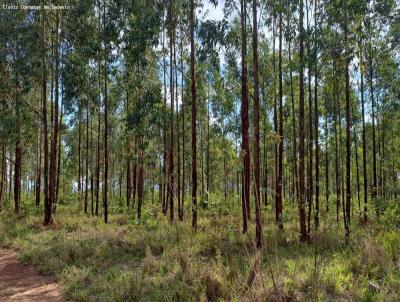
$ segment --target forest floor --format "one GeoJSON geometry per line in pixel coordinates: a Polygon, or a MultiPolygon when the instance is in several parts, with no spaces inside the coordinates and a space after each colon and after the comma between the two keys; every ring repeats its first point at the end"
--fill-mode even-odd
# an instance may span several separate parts
{"type": "Polygon", "coordinates": [[[350,238],[344,238],[343,220],[336,221],[335,201],[331,200],[332,209],[327,213],[324,206],[321,212],[319,230],[312,229],[312,243],[299,243],[298,209],[294,202],[285,202],[283,231],[276,229],[272,205],[263,208],[264,246],[262,252],[257,252],[254,245],[255,234],[253,212],[248,234],[242,234],[240,205],[236,198],[226,201],[217,197],[212,197],[207,209],[199,208],[198,232],[194,232],[190,225],[190,207],[186,208],[184,222],[176,220],[172,223],[160,211],[159,205],[146,201],[140,222],[135,219],[136,213],[121,206],[117,202],[110,205],[109,224],[104,224],[101,213],[98,217],[83,213],[82,206],[72,201],[67,204],[59,204],[53,226],[43,227],[43,207],[35,208],[30,201],[25,201],[19,215],[15,215],[9,203],[0,215],[0,246],[18,250],[22,263],[32,265],[41,273],[55,277],[65,298],[70,301],[123,302],[134,301],[241,301],[397,301],[400,296],[400,207],[398,202],[392,202],[396,207],[387,207],[378,220],[372,210],[368,211],[370,220],[366,223],[361,222],[358,206],[354,204],[350,238]],[[253,282],[249,282],[251,274],[255,276],[253,282]]]}
{"type": "Polygon", "coordinates": [[[59,302],[63,301],[58,285],[53,278],[41,275],[31,267],[22,265],[18,260],[18,256],[14,251],[0,248],[0,300],[4,302],[59,302]]]}

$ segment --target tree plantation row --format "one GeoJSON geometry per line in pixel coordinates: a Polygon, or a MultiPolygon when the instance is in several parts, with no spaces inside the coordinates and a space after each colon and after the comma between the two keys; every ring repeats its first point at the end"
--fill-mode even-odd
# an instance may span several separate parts
{"type": "Polygon", "coordinates": [[[40,5],[42,10],[0,9],[0,209],[13,206],[16,214],[33,203],[39,208],[44,204],[44,225],[52,225],[59,204],[81,204],[84,214],[103,215],[106,224],[114,207],[129,208],[139,222],[142,218],[142,206],[154,203],[172,224],[189,216],[194,230],[198,229],[198,209],[212,210],[216,202],[240,203],[241,212],[234,213],[241,219],[243,234],[254,224],[256,247],[261,248],[264,244],[262,211],[267,211],[272,203],[277,229],[285,229],[285,204],[298,207],[297,227],[301,242],[312,241],[312,230],[317,229],[327,213],[332,212],[347,238],[351,236],[354,221],[368,222],[372,217],[378,219],[388,206],[397,203],[400,192],[400,5],[399,0],[224,0],[115,0],[71,0],[30,1],[23,5],[40,5]],[[69,9],[42,9],[45,4],[69,9]]]}

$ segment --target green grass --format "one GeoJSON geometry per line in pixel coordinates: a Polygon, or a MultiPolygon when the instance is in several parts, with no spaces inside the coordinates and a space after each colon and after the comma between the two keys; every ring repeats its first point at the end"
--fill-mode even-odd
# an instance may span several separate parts
{"type": "Polygon", "coordinates": [[[19,216],[14,215],[8,206],[0,215],[0,245],[20,250],[21,261],[34,265],[41,273],[57,276],[66,299],[74,301],[283,301],[348,301],[396,301],[400,295],[400,233],[396,226],[398,219],[396,210],[387,209],[378,222],[373,216],[368,224],[360,224],[357,212],[352,218],[350,240],[344,238],[343,223],[335,220],[335,208],[329,213],[321,213],[321,226],[313,235],[314,244],[299,243],[297,207],[289,201],[284,208],[284,232],[278,231],[274,225],[273,208],[269,206],[263,209],[264,233],[264,247],[253,285],[248,287],[248,278],[256,257],[254,245],[254,226],[252,222],[248,235],[241,234],[241,211],[236,199],[226,204],[215,196],[208,208],[199,210],[199,229],[195,234],[190,226],[190,208],[185,214],[184,222],[175,221],[172,225],[161,213],[157,205],[149,203],[143,209],[143,221],[139,222],[134,218],[134,212],[112,205],[109,225],[104,224],[102,218],[83,214],[80,206],[75,204],[59,205],[54,226],[45,229],[42,224],[42,209],[25,206],[19,216]]]}

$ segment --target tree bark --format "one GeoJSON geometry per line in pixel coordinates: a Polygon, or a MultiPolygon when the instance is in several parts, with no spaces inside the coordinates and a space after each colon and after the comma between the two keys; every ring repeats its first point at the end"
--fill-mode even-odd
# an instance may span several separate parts
{"type": "MultiPolygon", "coordinates": [[[[109,158],[108,151],[108,97],[107,84],[108,70],[107,62],[108,58],[107,47],[107,43],[105,43],[104,56],[104,176],[103,195],[104,217],[104,222],[108,224],[108,164],[109,166],[108,159],[109,158]]],[[[105,1],[103,7],[103,26],[104,28],[106,23],[105,16],[105,1]]],[[[104,37],[104,42],[106,42],[105,31],[103,31],[104,37]]]]}
{"type": "Polygon", "coordinates": [[[52,223],[52,208],[51,201],[49,197],[49,188],[48,175],[49,171],[48,166],[48,141],[47,118],[47,77],[46,54],[46,44],[45,21],[45,12],[46,11],[42,10],[42,20],[43,24],[42,35],[42,113],[43,133],[43,137],[44,169],[43,173],[44,175],[44,201],[45,205],[44,214],[44,225],[48,225],[52,223]]]}
{"type": "Polygon", "coordinates": [[[299,201],[299,206],[300,236],[300,240],[303,242],[307,240],[307,234],[305,216],[305,190],[304,177],[305,179],[304,170],[304,148],[305,146],[304,141],[305,137],[304,132],[305,117],[304,108],[304,49],[303,40],[304,36],[303,19],[304,14],[303,9],[303,0],[300,0],[300,16],[299,20],[300,44],[299,48],[300,66],[300,81],[299,85],[300,90],[299,105],[299,129],[300,133],[299,152],[299,190],[300,196],[299,201]]]}
{"type": "Polygon", "coordinates": [[[174,11],[173,6],[173,0],[170,0],[170,15],[171,19],[170,38],[170,88],[171,108],[170,129],[170,141],[168,157],[168,186],[169,208],[170,214],[169,219],[172,223],[174,219],[174,155],[173,157],[174,149],[174,116],[173,118],[174,110],[174,66],[175,62],[174,57],[174,43],[175,29],[173,25],[174,20],[173,15],[174,11]]]}
{"type": "Polygon", "coordinates": [[[195,62],[195,46],[194,37],[195,9],[194,0],[190,0],[190,38],[191,60],[191,71],[190,69],[191,77],[191,112],[192,118],[191,122],[192,142],[191,141],[192,149],[192,227],[197,231],[197,149],[196,126],[196,95],[195,62]]]}
{"type": "MultiPolygon", "coordinates": [[[[256,244],[257,248],[261,248],[262,244],[262,227],[261,223],[260,200],[260,155],[260,141],[259,118],[259,73],[258,50],[258,35],[257,12],[257,0],[253,0],[253,53],[254,75],[254,172],[255,188],[254,192],[255,198],[255,216],[256,238],[256,244]]],[[[226,180],[226,168],[225,151],[224,154],[224,174],[226,180]]],[[[225,197],[226,195],[226,184],[225,186],[225,197]]]]}
{"type": "Polygon", "coordinates": [[[365,223],[368,219],[368,211],[367,207],[368,197],[368,177],[367,173],[366,150],[366,136],[365,117],[365,113],[364,90],[364,76],[363,53],[363,43],[361,37],[360,42],[360,77],[361,75],[360,84],[361,93],[362,119],[362,146],[363,150],[362,154],[363,160],[362,158],[363,164],[363,194],[364,206],[363,217],[365,223]]]}
{"type": "Polygon", "coordinates": [[[278,134],[279,132],[278,155],[278,169],[277,176],[276,207],[276,222],[279,228],[279,229],[283,229],[282,210],[282,193],[283,171],[283,94],[282,71],[282,34],[283,30],[282,17],[282,13],[280,13],[279,18],[279,49],[278,62],[279,84],[279,127],[278,134]]]}
{"type": "Polygon", "coordinates": [[[345,42],[345,86],[346,104],[345,108],[346,112],[346,202],[345,233],[348,238],[350,235],[350,226],[351,196],[351,169],[351,145],[350,122],[350,99],[349,68],[349,63],[350,59],[348,53],[348,38],[347,17],[348,19],[347,12],[348,8],[347,4],[347,0],[345,0],[344,5],[345,15],[345,23],[344,28],[345,42]]]}

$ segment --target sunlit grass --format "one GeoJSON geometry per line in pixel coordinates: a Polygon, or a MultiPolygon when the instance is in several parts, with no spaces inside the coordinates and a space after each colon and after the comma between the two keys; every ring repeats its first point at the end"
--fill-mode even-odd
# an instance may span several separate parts
{"type": "Polygon", "coordinates": [[[394,224],[392,212],[383,215],[378,223],[373,216],[368,224],[361,224],[356,210],[352,218],[350,240],[345,239],[342,221],[336,222],[335,209],[328,213],[321,212],[321,224],[318,230],[313,230],[312,243],[299,243],[297,206],[291,202],[286,202],[284,210],[284,231],[279,231],[274,224],[273,207],[263,207],[264,241],[260,264],[255,266],[255,278],[252,286],[248,287],[248,278],[256,257],[254,242],[255,233],[252,216],[249,234],[241,235],[241,211],[236,199],[226,202],[213,196],[208,208],[199,210],[199,228],[196,234],[190,226],[190,208],[186,208],[184,221],[171,223],[162,215],[157,204],[145,203],[142,221],[136,221],[134,211],[121,208],[116,204],[111,206],[110,224],[104,224],[102,218],[83,213],[82,206],[77,204],[59,205],[54,225],[46,229],[42,224],[42,210],[26,205],[19,216],[15,216],[8,206],[0,215],[0,245],[20,250],[21,261],[34,265],[41,273],[57,276],[66,297],[74,301],[280,301],[312,301],[396,301],[400,294],[400,272],[399,265],[400,235],[394,224]]]}

